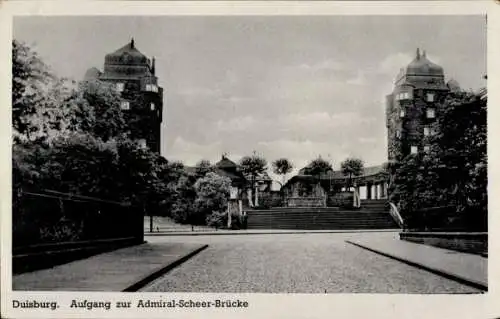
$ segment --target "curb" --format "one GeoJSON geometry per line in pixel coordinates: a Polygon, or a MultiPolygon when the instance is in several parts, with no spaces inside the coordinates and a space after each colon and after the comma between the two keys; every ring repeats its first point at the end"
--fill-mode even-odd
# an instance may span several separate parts
{"type": "Polygon", "coordinates": [[[167,265],[156,270],[150,274],[146,276],[137,282],[122,290],[122,292],[135,292],[142,288],[153,281],[175,268],[179,266],[188,260],[207,248],[208,248],[208,245],[204,245],[199,248],[182,257],[167,265]]]}
{"type": "Polygon", "coordinates": [[[179,232],[180,233],[173,232],[145,233],[144,235],[145,237],[150,236],[199,236],[222,235],[268,235],[291,234],[314,234],[337,233],[366,233],[389,232],[397,232],[401,230],[397,229],[381,229],[379,230],[336,230],[314,231],[294,231],[272,232],[240,232],[242,233],[234,232],[227,232],[222,231],[218,232],[191,232],[193,233],[179,232]]]}
{"type": "Polygon", "coordinates": [[[346,240],[346,242],[350,244],[372,252],[389,258],[406,264],[429,272],[440,276],[474,288],[485,291],[488,291],[488,286],[478,281],[460,276],[446,271],[431,267],[425,265],[420,263],[411,261],[407,259],[390,254],[365,246],[361,244],[346,240]]]}

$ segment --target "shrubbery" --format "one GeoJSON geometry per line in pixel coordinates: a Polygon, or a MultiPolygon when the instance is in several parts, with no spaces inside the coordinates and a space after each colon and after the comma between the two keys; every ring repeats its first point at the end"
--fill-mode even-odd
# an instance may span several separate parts
{"type": "Polygon", "coordinates": [[[218,219],[217,216],[222,215],[227,211],[231,182],[229,178],[217,175],[216,173],[210,172],[203,177],[197,180],[194,186],[197,195],[194,203],[196,220],[205,221],[209,218],[209,220],[215,219],[216,224],[218,219]],[[214,218],[208,217],[213,214],[216,215],[214,218]]]}

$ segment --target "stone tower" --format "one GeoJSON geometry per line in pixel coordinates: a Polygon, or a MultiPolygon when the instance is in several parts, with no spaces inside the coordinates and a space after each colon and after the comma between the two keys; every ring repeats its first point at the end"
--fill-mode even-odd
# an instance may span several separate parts
{"type": "Polygon", "coordinates": [[[163,113],[163,88],[158,86],[158,79],[155,74],[155,61],[154,57],[150,60],[136,48],[133,38],[129,43],[112,53],[105,55],[104,70],[102,72],[95,68],[89,69],[85,75],[86,80],[93,78],[114,84],[117,91],[121,93],[122,100],[121,107],[124,113],[130,129],[130,136],[140,144],[148,147],[155,152],[160,153],[161,139],[160,131],[163,113]]]}
{"type": "Polygon", "coordinates": [[[406,67],[401,69],[395,81],[395,85],[392,93],[386,96],[386,114],[388,133],[388,161],[400,161],[409,154],[413,154],[429,151],[429,137],[437,132],[435,126],[440,103],[446,96],[449,90],[445,82],[444,72],[442,67],[430,61],[427,57],[425,51],[421,52],[417,49],[415,58],[406,67]]]}

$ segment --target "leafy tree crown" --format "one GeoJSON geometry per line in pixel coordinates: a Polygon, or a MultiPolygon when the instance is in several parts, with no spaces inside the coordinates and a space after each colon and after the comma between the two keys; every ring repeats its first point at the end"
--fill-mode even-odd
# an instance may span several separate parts
{"type": "Polygon", "coordinates": [[[353,158],[349,158],[347,159],[341,163],[341,170],[344,175],[349,176],[358,176],[362,174],[364,165],[363,161],[361,159],[353,158]]]}
{"type": "Polygon", "coordinates": [[[259,156],[254,154],[255,155],[248,156],[244,156],[240,161],[240,166],[244,174],[252,176],[254,178],[258,175],[263,173],[266,171],[267,167],[267,162],[265,158],[259,156]]]}
{"type": "Polygon", "coordinates": [[[318,176],[326,173],[333,170],[332,164],[329,162],[320,157],[318,157],[310,162],[307,170],[309,174],[318,176]]]}
{"type": "Polygon", "coordinates": [[[293,164],[288,159],[284,158],[281,158],[276,160],[272,163],[273,167],[273,172],[278,175],[285,175],[289,173],[293,170],[293,164]]]}

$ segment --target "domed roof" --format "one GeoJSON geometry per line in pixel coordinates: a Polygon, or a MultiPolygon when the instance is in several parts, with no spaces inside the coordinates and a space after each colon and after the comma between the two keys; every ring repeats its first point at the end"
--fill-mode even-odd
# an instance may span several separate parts
{"type": "Polygon", "coordinates": [[[417,49],[417,53],[415,58],[406,68],[406,75],[419,75],[444,76],[444,72],[442,67],[430,61],[427,57],[425,51],[421,55],[419,49],[417,49]]]}
{"type": "Polygon", "coordinates": [[[149,64],[149,61],[146,56],[139,51],[135,47],[134,38],[129,43],[112,53],[105,55],[105,62],[110,62],[114,64],[149,64]]]}

